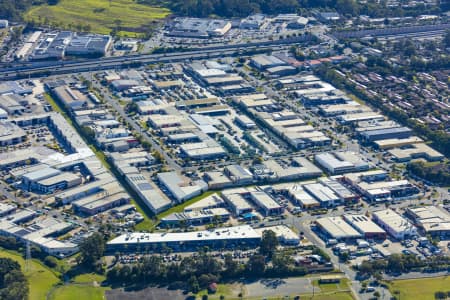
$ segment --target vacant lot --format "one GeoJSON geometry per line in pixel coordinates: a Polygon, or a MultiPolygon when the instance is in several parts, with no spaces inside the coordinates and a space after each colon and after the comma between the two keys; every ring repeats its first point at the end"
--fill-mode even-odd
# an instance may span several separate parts
{"type": "Polygon", "coordinates": [[[164,18],[171,12],[168,9],[138,4],[132,0],[79,0],[75,1],[71,0],[61,0],[58,4],[53,6],[45,5],[34,7],[25,14],[25,18],[42,24],[47,23],[56,27],[77,30],[81,29],[103,34],[109,34],[113,28],[118,28],[120,35],[135,36],[137,32],[142,32],[142,27],[152,23],[152,21],[164,18]]]}
{"type": "Polygon", "coordinates": [[[414,299],[427,300],[435,300],[434,293],[438,291],[442,291],[446,292],[450,291],[450,277],[438,277],[434,278],[423,278],[419,279],[399,280],[393,281],[388,284],[390,292],[394,295],[397,295],[397,298],[404,300],[414,299]]]}

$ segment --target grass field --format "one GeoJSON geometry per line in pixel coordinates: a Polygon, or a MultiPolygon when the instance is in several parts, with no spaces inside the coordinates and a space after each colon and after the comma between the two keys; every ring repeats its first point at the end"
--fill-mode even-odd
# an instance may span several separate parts
{"type": "Polygon", "coordinates": [[[36,260],[31,260],[29,266],[29,270],[25,270],[25,260],[19,254],[1,249],[0,252],[0,257],[9,258],[14,260],[19,263],[27,278],[29,283],[30,292],[29,295],[30,295],[29,300],[41,300],[46,299],[47,294],[51,289],[55,285],[60,281],[56,274],[36,260]]]}
{"type": "Polygon", "coordinates": [[[397,298],[404,300],[416,299],[425,300],[435,300],[434,293],[438,291],[442,291],[446,292],[450,291],[450,277],[438,277],[434,278],[427,278],[404,280],[399,280],[388,282],[389,289],[392,294],[395,295],[399,292],[397,298]]]}
{"type": "Polygon", "coordinates": [[[43,23],[46,19],[51,24],[57,27],[76,30],[77,25],[89,25],[92,32],[104,34],[109,34],[113,28],[120,27],[120,35],[136,36],[135,32],[139,32],[139,28],[151,23],[154,20],[165,18],[170,12],[168,9],[138,4],[132,0],[62,0],[56,5],[42,5],[31,8],[24,16],[26,20],[33,20],[38,23],[43,23]]]}

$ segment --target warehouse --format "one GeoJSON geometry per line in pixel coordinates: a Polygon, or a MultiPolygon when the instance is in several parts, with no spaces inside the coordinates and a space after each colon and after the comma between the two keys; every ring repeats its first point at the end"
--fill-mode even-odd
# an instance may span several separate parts
{"type": "Polygon", "coordinates": [[[337,194],[334,191],[320,183],[310,183],[312,184],[308,184],[304,185],[304,189],[310,194],[317,200],[319,201],[322,207],[334,207],[341,204],[341,200],[337,194]]]}
{"type": "Polygon", "coordinates": [[[255,203],[265,216],[275,215],[279,215],[283,213],[284,209],[284,208],[280,205],[272,198],[269,195],[262,191],[253,191],[255,192],[250,192],[250,197],[254,204],[255,203]]]}
{"type": "Polygon", "coordinates": [[[157,176],[160,184],[167,189],[169,193],[173,196],[178,203],[181,203],[192,198],[201,194],[207,190],[207,183],[202,180],[192,181],[189,178],[179,175],[174,171],[172,172],[166,172],[158,173],[157,176]]]}
{"type": "Polygon", "coordinates": [[[28,101],[21,97],[21,96],[13,94],[8,94],[4,95],[0,95],[0,108],[3,108],[9,115],[20,114],[24,112],[26,108],[25,107],[28,103],[28,101]]]}
{"type": "Polygon", "coordinates": [[[264,232],[269,230],[274,232],[280,244],[294,246],[299,244],[300,242],[300,236],[287,226],[285,225],[274,225],[276,226],[272,226],[260,228],[255,229],[255,231],[259,233],[262,237],[264,233],[264,232]]]}
{"type": "Polygon", "coordinates": [[[110,196],[106,190],[104,193],[98,194],[93,195],[73,202],[72,206],[76,212],[85,215],[89,216],[94,215],[112,208],[127,204],[130,202],[130,196],[126,193],[116,193],[111,195],[110,196]]]}
{"type": "Polygon", "coordinates": [[[235,216],[240,216],[245,214],[250,213],[254,210],[251,204],[244,198],[243,194],[248,194],[247,190],[243,188],[237,188],[239,189],[234,189],[222,191],[221,195],[224,200],[231,210],[235,216]]]}
{"type": "Polygon", "coordinates": [[[8,121],[0,120],[0,146],[4,147],[5,146],[17,144],[22,142],[25,141],[26,137],[26,132],[21,128],[16,125],[15,124],[8,121]]]}
{"type": "Polygon", "coordinates": [[[330,174],[334,175],[339,174],[341,174],[354,171],[355,169],[355,165],[349,161],[343,160],[340,159],[331,153],[319,153],[321,154],[316,154],[314,158],[317,163],[330,174]]]}
{"type": "Polygon", "coordinates": [[[212,223],[223,223],[229,220],[230,214],[226,209],[222,208],[213,208],[209,209],[199,210],[194,211],[186,212],[173,213],[161,219],[161,225],[165,227],[178,226],[181,224],[188,226],[199,226],[212,223]]]}
{"type": "Polygon", "coordinates": [[[374,146],[379,149],[388,149],[398,147],[402,147],[423,142],[424,141],[420,138],[416,136],[412,136],[408,138],[400,138],[402,139],[397,138],[389,139],[378,140],[374,142],[374,146]]]}
{"type": "Polygon", "coordinates": [[[12,213],[17,209],[16,205],[5,203],[0,203],[0,218],[12,213]]]}
{"type": "Polygon", "coordinates": [[[352,192],[346,187],[336,180],[335,179],[327,178],[320,178],[319,177],[318,182],[329,188],[341,199],[346,203],[355,202],[360,198],[356,195],[352,192]]]}
{"type": "Polygon", "coordinates": [[[240,185],[248,185],[253,183],[253,176],[251,172],[247,169],[239,165],[235,164],[233,165],[229,165],[224,168],[224,173],[230,178],[233,183],[240,185]]]}
{"type": "Polygon", "coordinates": [[[320,218],[315,221],[315,223],[322,232],[326,235],[328,239],[334,239],[340,241],[344,241],[353,240],[361,238],[361,234],[358,232],[340,217],[323,217],[325,218],[320,218]]]}
{"type": "Polygon", "coordinates": [[[134,253],[148,249],[154,249],[158,251],[169,248],[176,252],[191,251],[195,251],[200,248],[207,246],[211,249],[220,249],[227,248],[234,249],[244,245],[247,247],[258,247],[261,240],[261,235],[256,232],[253,228],[247,225],[192,232],[168,233],[130,233],[122,235],[114,239],[107,243],[107,252],[112,253],[120,252],[129,253],[134,253]]]}
{"type": "Polygon", "coordinates": [[[188,143],[180,145],[180,149],[181,155],[195,160],[208,159],[214,159],[221,158],[227,155],[227,153],[216,141],[212,140],[207,140],[207,141],[196,143],[188,143]]]}
{"type": "Polygon", "coordinates": [[[365,112],[349,114],[346,114],[338,116],[337,119],[340,123],[344,124],[348,124],[357,122],[373,120],[378,121],[376,120],[380,121],[384,120],[384,116],[380,114],[374,112],[368,111],[370,112],[365,112]]]}
{"type": "Polygon", "coordinates": [[[108,177],[108,178],[86,183],[77,187],[64,191],[55,195],[55,200],[65,205],[77,200],[99,192],[104,188],[102,187],[109,183],[114,182],[114,177],[108,177]]]}
{"type": "Polygon", "coordinates": [[[245,115],[236,115],[235,120],[235,121],[241,128],[246,129],[252,129],[256,127],[256,123],[248,117],[245,115]]]}
{"type": "Polygon", "coordinates": [[[88,100],[87,96],[78,91],[71,88],[67,86],[61,86],[54,88],[52,91],[59,101],[61,101],[66,108],[70,110],[78,110],[86,108],[88,104],[88,100]]]}
{"type": "Polygon", "coordinates": [[[359,113],[370,110],[367,106],[361,105],[356,102],[352,103],[351,103],[332,105],[321,105],[319,108],[319,112],[324,116],[330,117],[335,116],[342,115],[346,114],[359,113]]]}
{"type": "Polygon", "coordinates": [[[294,204],[299,206],[303,209],[311,209],[318,208],[321,206],[320,205],[319,201],[315,200],[311,195],[304,190],[302,186],[298,185],[296,185],[291,188],[288,191],[289,198],[293,201],[294,204]]]}
{"type": "Polygon", "coordinates": [[[366,182],[361,182],[353,186],[356,189],[364,195],[369,201],[373,202],[389,200],[396,199],[394,198],[400,199],[410,197],[418,193],[419,193],[419,189],[407,180],[392,180],[390,181],[366,182]]]}
{"type": "Polygon", "coordinates": [[[411,238],[417,235],[417,230],[408,220],[404,218],[394,211],[390,209],[384,209],[386,210],[377,211],[373,213],[373,220],[379,225],[390,235],[394,238],[398,240],[402,240],[407,238],[411,238]]]}
{"type": "Polygon", "coordinates": [[[209,189],[221,189],[229,187],[233,185],[233,183],[223,172],[219,171],[211,171],[209,172],[205,172],[203,177],[208,184],[209,189]]]}
{"type": "Polygon", "coordinates": [[[171,206],[171,201],[156,188],[152,184],[150,180],[143,175],[138,173],[132,174],[126,174],[125,179],[130,186],[137,194],[146,206],[155,214],[157,214],[167,209],[171,206]]]}
{"type": "Polygon", "coordinates": [[[392,155],[393,159],[398,162],[407,162],[413,159],[423,158],[429,161],[439,161],[445,158],[445,156],[439,152],[435,150],[426,144],[422,143],[417,144],[413,144],[408,147],[398,148],[388,150],[388,154],[392,155]]]}
{"type": "Polygon", "coordinates": [[[380,227],[366,216],[364,215],[343,215],[344,219],[366,239],[385,240],[386,238],[386,232],[380,227]]]}
{"type": "Polygon", "coordinates": [[[390,128],[377,130],[373,130],[364,132],[361,133],[361,138],[363,142],[374,142],[378,140],[390,139],[395,138],[409,138],[412,134],[412,130],[406,127],[397,127],[393,128],[390,128]]]}
{"type": "Polygon", "coordinates": [[[63,173],[47,178],[38,181],[30,187],[35,191],[47,194],[55,192],[57,190],[62,190],[74,187],[82,183],[82,178],[78,175],[71,173],[67,172],[63,172],[63,173]]]}
{"type": "Polygon", "coordinates": [[[1,21],[0,19],[0,29],[7,28],[8,28],[9,24],[8,20],[6,20],[2,19],[1,21]]]}
{"type": "Polygon", "coordinates": [[[445,210],[439,207],[435,206],[422,206],[424,207],[411,208],[407,208],[406,215],[413,220],[414,224],[423,230],[425,234],[435,237],[439,238],[441,240],[447,240],[450,236],[450,214],[445,210]]]}
{"type": "Polygon", "coordinates": [[[297,69],[291,66],[278,66],[274,67],[271,67],[266,70],[269,74],[269,75],[274,77],[277,76],[285,76],[294,75],[299,72],[298,71],[297,69]]]}
{"type": "Polygon", "coordinates": [[[286,66],[287,64],[283,61],[276,57],[271,55],[259,55],[255,56],[251,59],[250,64],[254,67],[260,70],[265,70],[271,68],[282,66],[286,66]]]}

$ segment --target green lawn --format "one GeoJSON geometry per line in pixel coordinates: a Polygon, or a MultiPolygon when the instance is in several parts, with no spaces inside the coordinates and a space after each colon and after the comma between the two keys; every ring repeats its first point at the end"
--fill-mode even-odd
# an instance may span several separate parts
{"type": "Polygon", "coordinates": [[[165,8],[155,7],[139,4],[135,1],[131,0],[62,0],[56,5],[43,5],[32,7],[24,16],[26,20],[33,20],[38,23],[44,23],[46,19],[52,25],[56,27],[77,30],[78,24],[90,26],[90,31],[103,34],[109,34],[113,28],[119,27],[121,35],[134,36],[137,31],[143,26],[150,24],[152,21],[164,18],[171,12],[165,8]]]}
{"type": "Polygon", "coordinates": [[[388,282],[390,292],[394,295],[398,292],[400,293],[398,299],[407,300],[413,299],[428,300],[435,300],[434,293],[438,291],[442,291],[446,292],[450,291],[450,277],[438,277],[434,278],[427,278],[404,280],[399,280],[388,282]]]}
{"type": "Polygon", "coordinates": [[[194,203],[211,195],[217,192],[213,191],[208,191],[204,193],[185,202],[179,205],[173,207],[168,210],[161,213],[157,215],[158,219],[160,219],[172,213],[175,213],[184,211],[184,208],[194,203]]]}
{"type": "Polygon", "coordinates": [[[53,290],[51,294],[48,298],[50,300],[56,300],[60,299],[69,300],[100,300],[104,299],[104,291],[110,288],[106,287],[100,287],[101,282],[105,280],[105,276],[94,274],[89,273],[79,275],[74,278],[72,283],[60,286],[53,290]]]}
{"type": "Polygon", "coordinates": [[[59,282],[59,279],[55,273],[45,266],[40,262],[34,259],[30,262],[29,266],[29,270],[26,270],[25,265],[25,260],[19,254],[9,251],[3,250],[3,248],[0,252],[0,257],[9,258],[17,261],[20,265],[29,282],[30,294],[29,300],[41,300],[46,299],[47,294],[53,286],[59,282]]]}

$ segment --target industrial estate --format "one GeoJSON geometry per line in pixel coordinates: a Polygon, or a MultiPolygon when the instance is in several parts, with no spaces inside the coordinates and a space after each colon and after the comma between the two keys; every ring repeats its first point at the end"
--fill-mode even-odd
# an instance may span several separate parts
{"type": "MultiPolygon", "coordinates": [[[[176,16],[163,21],[148,39],[118,37],[38,25],[30,27],[17,20],[0,20],[0,45],[7,45],[0,68],[0,253],[21,253],[27,265],[36,258],[66,277],[93,272],[104,278],[102,299],[131,299],[140,293],[122,288],[128,285],[143,291],[143,299],[296,299],[415,299],[394,280],[447,276],[450,271],[450,169],[449,165],[450,95],[450,19],[444,8],[435,13],[381,18],[364,15],[354,17],[332,9],[310,9],[301,13],[255,14],[241,18],[205,18],[176,16]]],[[[442,287],[416,299],[447,299],[450,289],[449,280],[442,287]]],[[[49,291],[44,299],[72,299],[49,291]]],[[[407,12],[417,1],[401,1],[407,12]]],[[[427,1],[426,9],[437,9],[439,3],[427,1]]],[[[392,10],[397,1],[387,1],[392,10]]]]}

